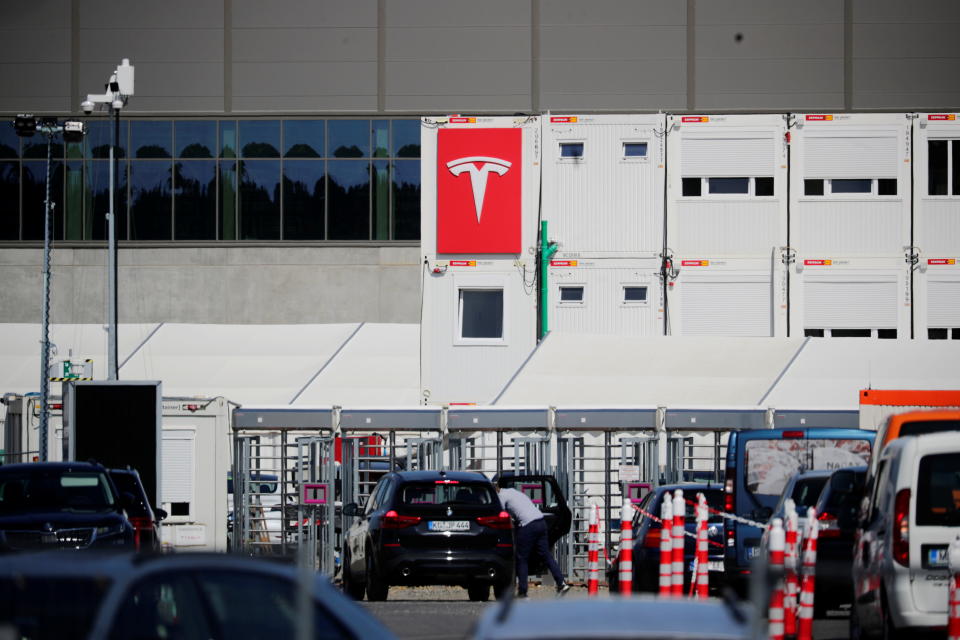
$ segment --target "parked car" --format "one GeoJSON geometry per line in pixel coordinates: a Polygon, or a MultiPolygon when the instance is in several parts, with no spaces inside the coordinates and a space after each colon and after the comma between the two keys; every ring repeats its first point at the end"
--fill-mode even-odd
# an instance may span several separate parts
{"type": "MultiPolygon", "coordinates": [[[[763,524],[769,519],[789,479],[797,472],[867,464],[876,432],[846,428],[804,428],[800,429],[752,429],[731,432],[727,445],[724,511],[763,524]]],[[[727,519],[725,523],[725,568],[727,581],[741,592],[745,592],[752,560],[759,554],[762,532],[760,528],[739,520],[727,519]]]]}
{"type": "MultiPolygon", "coordinates": [[[[637,510],[634,516],[632,527],[634,536],[633,555],[633,592],[657,592],[659,588],[659,572],[662,525],[637,510]]],[[[659,486],[647,494],[638,506],[644,511],[660,517],[664,496],[668,496],[672,501],[674,489],[683,489],[685,499],[697,501],[697,493],[704,493],[709,507],[715,510],[721,510],[723,505],[723,490],[719,484],[682,483],[659,486]]],[[[723,527],[722,517],[715,513],[709,513],[708,525],[709,555],[710,587],[716,589],[721,585],[724,570],[723,527]]],[[[696,548],[696,539],[687,535],[684,546],[685,588],[689,588],[696,548]]],[[[607,571],[607,578],[610,592],[620,592],[619,577],[619,553],[615,551],[612,555],[615,559],[607,571]]],[[[685,513],[685,530],[692,534],[696,534],[696,506],[687,503],[685,513]]]]}
{"type": "Polygon", "coordinates": [[[955,433],[934,433],[900,438],[888,443],[878,458],[874,483],[868,487],[855,537],[852,574],[854,599],[850,622],[850,637],[854,640],[870,635],[881,635],[890,638],[920,629],[946,626],[948,582],[947,553],[948,545],[960,532],[960,440],[955,433]]]}
{"type": "Polygon", "coordinates": [[[498,598],[513,586],[513,528],[510,516],[502,507],[493,485],[484,475],[477,472],[411,471],[389,473],[382,477],[364,508],[352,502],[344,506],[343,514],[352,520],[343,540],[343,587],[345,592],[359,600],[365,592],[369,600],[386,600],[390,585],[420,585],[443,584],[465,586],[471,600],[488,600],[491,584],[498,598]]]}
{"type": "Polygon", "coordinates": [[[753,637],[751,608],[727,600],[665,599],[648,596],[629,598],[571,598],[543,600],[510,601],[489,609],[479,620],[471,637],[475,640],[560,640],[590,638],[627,638],[659,640],[670,638],[689,640],[746,640],[753,637]]]}
{"type": "Polygon", "coordinates": [[[134,528],[126,517],[124,509],[133,507],[134,497],[119,492],[105,469],[101,465],[79,462],[8,464],[0,467],[0,551],[26,551],[42,549],[84,549],[91,548],[132,549],[135,543],[134,528]]]}
{"type": "Polygon", "coordinates": [[[125,512],[129,521],[134,528],[134,546],[136,551],[159,551],[161,542],[160,531],[160,522],[167,517],[166,511],[158,507],[154,508],[150,504],[138,472],[133,469],[108,469],[109,476],[121,494],[126,493],[130,494],[134,499],[125,506],[125,512]]]}
{"type": "MultiPolygon", "coordinates": [[[[828,470],[818,470],[797,473],[790,477],[785,486],[776,505],[766,523],[769,526],[775,518],[779,518],[785,522],[786,500],[790,499],[794,501],[798,517],[798,540],[802,537],[805,529],[808,509],[815,505],[832,472],[828,470]]],[[[768,558],[769,528],[761,534],[761,542],[760,555],[768,558]]]]}
{"type": "Polygon", "coordinates": [[[853,545],[859,507],[863,494],[867,466],[840,469],[832,473],[821,493],[815,507],[819,523],[814,606],[815,617],[821,617],[829,610],[834,610],[851,603],[853,588],[851,576],[853,545]]]}
{"type": "MultiPolygon", "coordinates": [[[[228,638],[232,640],[297,637],[297,624],[303,617],[297,590],[303,578],[294,566],[223,554],[177,554],[145,556],[137,554],[74,554],[67,558],[63,552],[42,552],[0,558],[0,625],[11,637],[40,639],[138,640],[144,638],[228,638]]],[[[312,573],[307,584],[312,593],[306,603],[312,616],[312,638],[393,638],[392,634],[362,608],[345,598],[325,577],[312,573]]]]}

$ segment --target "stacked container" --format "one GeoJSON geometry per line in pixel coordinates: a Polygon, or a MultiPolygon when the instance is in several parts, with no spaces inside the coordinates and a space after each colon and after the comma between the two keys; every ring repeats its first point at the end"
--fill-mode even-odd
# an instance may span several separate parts
{"type": "Polygon", "coordinates": [[[466,117],[422,118],[421,142],[422,150],[421,240],[422,253],[421,382],[424,404],[492,402],[512,372],[517,370],[536,344],[536,266],[535,253],[540,192],[540,122],[538,117],[466,117]]]}
{"type": "Polygon", "coordinates": [[[787,122],[782,114],[761,115],[677,116],[669,117],[668,149],[667,242],[672,259],[667,290],[669,333],[675,335],[786,336],[787,298],[784,261],[787,252],[787,122]]]}
{"type": "Polygon", "coordinates": [[[558,245],[548,267],[547,326],[555,331],[643,336],[663,335],[663,289],[660,272],[664,238],[664,186],[665,180],[664,115],[550,115],[543,118],[543,199],[542,220],[547,222],[548,240],[558,245]]]}
{"type": "Polygon", "coordinates": [[[795,254],[790,280],[790,329],[793,336],[911,338],[910,306],[911,218],[910,142],[911,118],[905,114],[801,114],[794,116],[791,146],[790,245],[795,254]]]}
{"type": "Polygon", "coordinates": [[[960,114],[926,113],[918,116],[914,121],[913,139],[914,181],[914,250],[917,260],[914,270],[915,318],[915,337],[919,339],[949,339],[960,340],[960,114]]]}

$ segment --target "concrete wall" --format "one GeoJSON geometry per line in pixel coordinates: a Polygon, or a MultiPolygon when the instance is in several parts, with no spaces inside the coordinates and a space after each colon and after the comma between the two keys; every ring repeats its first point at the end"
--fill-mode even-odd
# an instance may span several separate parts
{"type": "MultiPolygon", "coordinates": [[[[420,271],[418,247],[298,247],[206,248],[150,248],[122,249],[119,253],[119,318],[122,323],[155,322],[216,323],[334,323],[350,322],[419,323],[420,271]]],[[[51,323],[89,323],[106,322],[106,250],[69,248],[52,251],[51,323]]],[[[38,322],[41,314],[42,250],[9,248],[0,250],[0,322],[38,322]]]]}

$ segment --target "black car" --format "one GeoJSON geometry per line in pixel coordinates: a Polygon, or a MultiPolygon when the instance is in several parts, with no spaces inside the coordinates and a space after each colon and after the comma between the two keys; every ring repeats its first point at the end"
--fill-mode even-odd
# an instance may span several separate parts
{"type": "Polygon", "coordinates": [[[78,462],[32,463],[0,466],[0,550],[8,552],[44,549],[81,549],[92,548],[125,549],[133,548],[135,541],[134,529],[126,517],[124,510],[131,502],[131,497],[120,493],[104,468],[100,465],[78,462]]]}
{"type": "Polygon", "coordinates": [[[867,466],[840,468],[830,476],[816,504],[816,511],[819,524],[817,548],[815,594],[815,616],[824,616],[827,611],[852,603],[853,588],[852,571],[855,533],[860,505],[863,497],[867,470],[867,466]]]}
{"type": "MultiPolygon", "coordinates": [[[[698,493],[704,493],[709,507],[715,511],[709,512],[708,525],[709,582],[711,590],[719,589],[723,581],[723,520],[717,513],[723,508],[723,489],[721,485],[710,483],[682,483],[659,486],[647,494],[639,504],[632,523],[634,539],[633,554],[633,579],[632,588],[634,592],[657,592],[659,588],[660,549],[662,525],[643,513],[647,512],[660,519],[664,496],[668,495],[672,501],[675,489],[683,489],[685,499],[696,502],[698,493]]],[[[696,539],[688,534],[685,538],[684,550],[685,568],[685,592],[690,588],[696,545],[696,539]]],[[[616,557],[609,569],[607,576],[611,592],[619,592],[619,558],[616,557]]],[[[686,503],[685,530],[691,534],[696,534],[696,506],[686,503]]]]}
{"type": "Polygon", "coordinates": [[[129,468],[127,469],[111,469],[107,472],[121,494],[128,493],[134,499],[126,505],[125,510],[127,517],[135,531],[135,549],[139,551],[158,551],[160,547],[160,522],[167,517],[166,511],[160,508],[153,508],[150,504],[138,472],[129,468]]]}
{"type": "Polygon", "coordinates": [[[344,505],[343,513],[350,523],[344,539],[343,590],[356,599],[361,599],[365,591],[369,600],[386,600],[390,585],[457,585],[465,587],[471,600],[488,600],[491,585],[498,598],[513,586],[513,527],[509,514],[503,510],[493,484],[482,474],[474,472],[442,471],[390,472],[380,479],[366,505],[362,508],[355,503],[344,505]]]}

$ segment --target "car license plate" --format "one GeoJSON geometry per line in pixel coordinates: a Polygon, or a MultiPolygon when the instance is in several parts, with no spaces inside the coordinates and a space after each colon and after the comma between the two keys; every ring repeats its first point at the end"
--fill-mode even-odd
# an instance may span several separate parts
{"type": "Polygon", "coordinates": [[[724,562],[721,560],[712,560],[708,562],[708,567],[709,571],[720,572],[724,572],[724,562]]]}
{"type": "Polygon", "coordinates": [[[747,558],[752,559],[758,556],[759,552],[759,546],[749,546],[745,548],[747,558]]]}
{"type": "Polygon", "coordinates": [[[947,547],[940,547],[936,548],[927,548],[927,567],[932,568],[945,568],[947,565],[947,547]]]}
{"type": "Polygon", "coordinates": [[[470,528],[470,521],[428,521],[428,530],[433,531],[468,531],[470,528]]]}

